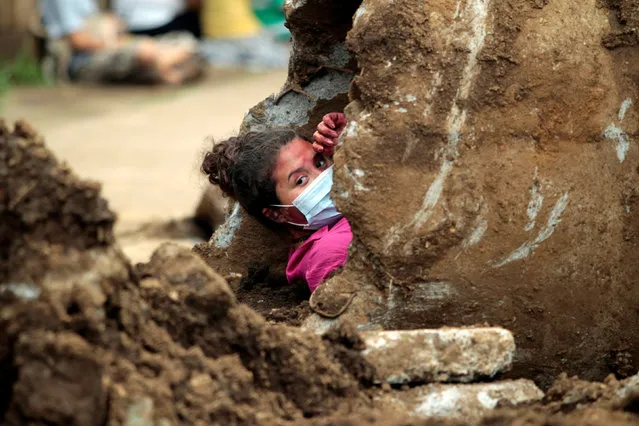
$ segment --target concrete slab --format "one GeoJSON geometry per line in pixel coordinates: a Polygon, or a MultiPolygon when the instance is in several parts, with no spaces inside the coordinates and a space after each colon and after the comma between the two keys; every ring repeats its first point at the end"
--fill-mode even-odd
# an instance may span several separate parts
{"type": "Polygon", "coordinates": [[[428,330],[377,331],[361,332],[367,348],[362,354],[376,369],[376,382],[394,385],[413,383],[442,382],[461,382],[466,383],[485,378],[490,378],[501,372],[509,370],[514,356],[515,346],[513,335],[507,330],[499,328],[444,328],[428,330]]]}
{"type": "Polygon", "coordinates": [[[544,393],[530,380],[512,380],[490,383],[448,385],[434,384],[415,388],[405,391],[395,390],[381,391],[374,397],[377,407],[397,410],[415,417],[445,417],[474,423],[497,407],[501,401],[506,401],[512,404],[518,404],[542,400],[544,393]]]}

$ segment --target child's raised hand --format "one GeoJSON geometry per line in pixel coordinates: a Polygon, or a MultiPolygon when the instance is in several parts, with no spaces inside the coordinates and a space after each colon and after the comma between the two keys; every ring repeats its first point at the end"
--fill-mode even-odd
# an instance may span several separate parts
{"type": "Polygon", "coordinates": [[[340,134],[342,133],[346,125],[346,116],[342,113],[335,112],[326,114],[318,125],[316,131],[313,136],[313,147],[316,152],[323,153],[327,155],[333,155],[339,139],[340,134]]]}

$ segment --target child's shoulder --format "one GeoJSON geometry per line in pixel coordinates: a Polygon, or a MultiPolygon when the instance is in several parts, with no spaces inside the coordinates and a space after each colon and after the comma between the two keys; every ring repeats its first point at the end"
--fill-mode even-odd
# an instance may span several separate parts
{"type": "Polygon", "coordinates": [[[352,240],[352,233],[350,225],[346,219],[342,218],[339,222],[322,234],[313,244],[313,250],[321,250],[333,247],[335,248],[348,247],[352,240]]]}

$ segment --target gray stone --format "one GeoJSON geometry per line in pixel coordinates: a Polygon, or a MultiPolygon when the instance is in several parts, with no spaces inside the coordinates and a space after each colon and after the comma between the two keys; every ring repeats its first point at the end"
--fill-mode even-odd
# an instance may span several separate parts
{"type": "MultiPolygon", "coordinates": [[[[252,109],[246,116],[242,127],[247,131],[263,131],[270,128],[279,127],[291,127],[295,128],[305,126],[317,107],[319,101],[328,101],[348,93],[353,74],[330,70],[328,72],[314,79],[302,89],[313,99],[292,91],[286,94],[276,103],[274,95],[264,101],[259,115],[252,109]]],[[[343,63],[343,54],[336,47],[334,58],[337,62],[343,63]]]]}
{"type": "Polygon", "coordinates": [[[125,422],[125,426],[153,426],[153,420],[154,406],[153,402],[149,397],[145,397],[130,405],[127,411],[127,418],[125,422]]]}
{"type": "Polygon", "coordinates": [[[433,384],[404,391],[381,392],[374,397],[377,404],[383,408],[398,410],[409,415],[419,417],[446,417],[471,422],[477,421],[497,407],[500,401],[516,404],[538,401],[544,397],[543,393],[531,380],[518,380],[489,383],[449,385],[433,384]]]}
{"type": "Polygon", "coordinates": [[[379,383],[398,384],[436,382],[469,382],[482,378],[490,378],[499,373],[510,369],[515,351],[514,336],[507,330],[499,328],[443,328],[429,330],[379,331],[361,332],[367,347],[363,353],[365,357],[376,369],[375,381],[379,383]]]}

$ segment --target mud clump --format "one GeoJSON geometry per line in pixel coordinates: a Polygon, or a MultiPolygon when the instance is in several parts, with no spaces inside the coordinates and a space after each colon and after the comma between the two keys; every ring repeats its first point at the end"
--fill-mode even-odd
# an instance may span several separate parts
{"type": "Polygon", "coordinates": [[[116,216],[108,207],[108,203],[99,196],[100,184],[77,179],[69,168],[58,163],[56,159],[45,147],[42,140],[26,122],[18,122],[12,131],[0,120],[0,179],[3,184],[0,190],[0,281],[5,282],[11,279],[19,281],[39,278],[48,270],[48,265],[41,262],[48,256],[43,252],[50,246],[63,246],[80,250],[107,246],[113,242],[113,226],[116,216]],[[14,265],[23,265],[22,271],[29,271],[24,275],[20,275],[14,265]]]}
{"type": "Polygon", "coordinates": [[[616,22],[612,22],[613,30],[603,38],[602,43],[607,49],[615,49],[623,47],[629,47],[639,45],[639,1],[635,0],[606,0],[602,2],[602,6],[606,7],[612,10],[616,18],[616,22]]]}

